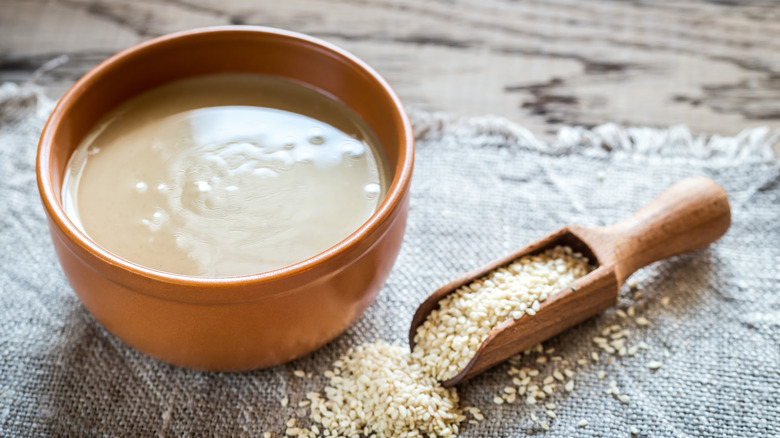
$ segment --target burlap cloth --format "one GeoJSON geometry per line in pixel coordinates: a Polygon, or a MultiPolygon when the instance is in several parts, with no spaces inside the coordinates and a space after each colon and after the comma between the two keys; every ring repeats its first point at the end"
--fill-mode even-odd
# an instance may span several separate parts
{"type": "MultiPolygon", "coordinates": [[[[555,394],[558,416],[546,436],[628,436],[632,425],[644,436],[780,437],[780,170],[770,150],[780,133],[752,129],[735,138],[693,138],[683,126],[666,129],[623,129],[610,124],[593,129],[565,129],[553,143],[540,142],[524,129],[500,118],[456,119],[413,111],[418,146],[407,235],[394,269],[376,302],[353,327],[326,347],[295,362],[265,370],[235,374],[195,372],[166,365],[133,350],[104,330],[81,305],[63,276],[51,245],[36,187],[34,161],[38,137],[51,106],[34,88],[5,85],[0,91],[0,358],[0,436],[261,436],[265,430],[281,436],[287,417],[306,414],[306,409],[280,406],[279,399],[288,395],[295,406],[305,391],[322,389],[321,372],[351,345],[380,338],[404,342],[413,312],[426,295],[455,276],[570,223],[601,225],[623,218],[679,179],[697,174],[712,177],[726,189],[731,199],[733,223],[727,235],[707,250],[658,263],[635,274],[644,297],[635,301],[629,288],[624,286],[618,308],[636,307],[652,324],[643,328],[619,318],[613,309],[545,343],[566,360],[587,357],[594,348],[590,338],[615,321],[632,330],[629,346],[644,340],[651,350],[575,368],[575,392],[555,394]],[[611,379],[632,401],[627,405],[604,393],[611,379]],[[315,373],[311,380],[294,377],[295,368],[315,373]],[[664,363],[658,372],[650,372],[646,364],[653,359],[664,363]],[[597,378],[599,369],[608,372],[604,381],[597,378]],[[669,308],[662,306],[661,297],[670,297],[669,308]],[[581,419],[588,419],[588,427],[576,427],[581,419]]],[[[530,414],[544,415],[539,407],[529,409],[524,403],[496,406],[489,401],[511,381],[505,364],[460,387],[463,404],[481,407],[487,419],[477,426],[467,425],[461,436],[519,436],[543,433],[530,414]]]]}

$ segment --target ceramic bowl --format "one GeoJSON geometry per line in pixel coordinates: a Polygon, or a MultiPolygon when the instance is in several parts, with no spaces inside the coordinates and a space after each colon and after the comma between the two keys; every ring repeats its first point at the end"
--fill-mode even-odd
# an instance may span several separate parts
{"type": "Polygon", "coordinates": [[[256,369],[286,362],[315,350],[347,329],[372,303],[392,268],[402,242],[407,216],[414,147],[411,126],[398,97],[375,71],[351,54],[328,43],[302,34],[270,28],[238,26],[191,30],[161,37],[130,48],[110,58],[82,77],[58,103],[42,133],[37,158],[37,178],[53,244],[67,278],[83,304],[105,328],[131,346],[155,358],[179,366],[204,370],[233,371],[256,369]],[[64,212],[60,198],[63,177],[70,155],[94,125],[107,113],[128,99],[162,84],[193,76],[225,72],[274,75],[298,81],[338,99],[359,114],[375,131],[385,150],[391,174],[391,186],[376,212],[356,231],[331,248],[311,258],[277,270],[240,277],[206,278],[171,274],[137,265],[108,252],[78,229],[64,212]]]}

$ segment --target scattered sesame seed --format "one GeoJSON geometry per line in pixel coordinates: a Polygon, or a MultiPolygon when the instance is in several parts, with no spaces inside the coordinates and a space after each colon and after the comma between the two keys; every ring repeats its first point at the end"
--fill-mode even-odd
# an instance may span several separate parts
{"type": "Polygon", "coordinates": [[[636,312],[635,308],[633,307],[629,307],[627,311],[627,314],[628,316],[633,318],[635,316],[636,312]]]}
{"type": "Polygon", "coordinates": [[[597,373],[598,380],[603,380],[606,376],[606,372],[602,370],[599,370],[597,373]]]}
{"type": "Polygon", "coordinates": [[[670,302],[670,297],[667,296],[662,298],[661,301],[662,306],[666,308],[669,306],[670,302]]]}
{"type": "Polygon", "coordinates": [[[286,397],[285,397],[281,399],[281,406],[286,407],[287,407],[289,403],[289,399],[286,397]]]}
{"type": "Polygon", "coordinates": [[[640,432],[638,428],[634,426],[631,426],[629,430],[632,435],[638,435],[640,432]]]}
{"type": "Polygon", "coordinates": [[[662,367],[662,363],[658,361],[652,361],[647,364],[647,365],[650,370],[655,371],[661,368],[662,367]]]}
{"type": "Polygon", "coordinates": [[[620,309],[618,309],[617,308],[616,313],[620,318],[625,319],[627,316],[626,312],[620,309]]]}
{"type": "Polygon", "coordinates": [[[557,407],[558,406],[554,403],[546,403],[545,406],[546,409],[551,410],[555,410],[557,407]]]}
{"type": "Polygon", "coordinates": [[[640,300],[643,296],[643,292],[641,291],[637,291],[634,295],[633,299],[636,300],[640,300]]]}
{"type": "Polygon", "coordinates": [[[586,419],[581,419],[577,424],[578,427],[583,428],[587,426],[588,424],[588,420],[586,419]]]}
{"type": "Polygon", "coordinates": [[[263,438],[272,438],[272,434],[269,432],[264,432],[263,434],[263,438]]]}
{"type": "Polygon", "coordinates": [[[564,387],[567,392],[572,392],[574,389],[574,382],[572,379],[565,384],[565,387],[564,387]]]}
{"type": "Polygon", "coordinates": [[[639,326],[646,326],[650,325],[650,321],[648,320],[644,317],[640,316],[641,317],[637,317],[635,321],[639,326]]]}
{"type": "Polygon", "coordinates": [[[618,398],[619,401],[624,404],[629,404],[630,402],[630,397],[626,395],[619,395],[618,398]]]}
{"type": "Polygon", "coordinates": [[[504,403],[504,399],[503,398],[499,396],[495,396],[493,399],[493,403],[497,405],[501,405],[504,403]]]}
{"type": "Polygon", "coordinates": [[[539,423],[542,429],[546,431],[548,431],[550,427],[549,426],[548,422],[543,420],[539,423]]]}
{"type": "Polygon", "coordinates": [[[554,411],[550,410],[546,410],[545,412],[547,416],[551,419],[556,419],[557,417],[556,413],[554,411]]]}
{"type": "Polygon", "coordinates": [[[591,353],[591,359],[595,362],[599,362],[599,357],[597,353],[595,351],[591,353]]]}
{"type": "Polygon", "coordinates": [[[302,370],[296,370],[292,373],[296,376],[300,378],[302,378],[306,377],[306,373],[302,370]]]}

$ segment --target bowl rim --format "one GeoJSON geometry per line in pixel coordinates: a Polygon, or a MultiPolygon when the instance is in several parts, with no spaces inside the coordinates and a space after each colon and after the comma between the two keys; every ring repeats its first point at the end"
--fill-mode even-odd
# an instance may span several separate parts
{"type": "MultiPolygon", "coordinates": [[[[288,281],[302,274],[328,275],[334,271],[312,272],[335,258],[343,256],[371,234],[382,231],[382,224],[388,221],[407,195],[411,179],[414,160],[414,138],[411,124],[400,99],[385,80],[371,67],[354,55],[330,43],[308,35],[292,31],[264,26],[231,25],[197,28],[164,35],[143,42],[121,51],[105,60],[82,77],[63,95],[48,118],[40,138],[36,160],[36,175],[41,199],[51,221],[68,239],[87,253],[104,263],[132,275],[171,285],[210,290],[227,286],[242,286],[279,281],[288,281]],[[331,247],[307,259],[278,269],[255,274],[227,277],[203,277],[165,272],[147,267],[122,258],[105,249],[92,240],[71,221],[58,199],[52,178],[51,165],[51,156],[54,149],[54,136],[79,96],[93,83],[109,73],[112,67],[155,46],[171,44],[179,40],[211,34],[217,35],[230,33],[281,38],[293,43],[306,45],[341,59],[369,76],[377,85],[386,99],[392,103],[394,124],[399,127],[399,157],[391,183],[383,200],[373,214],[355,231],[331,247]]],[[[155,288],[144,288],[143,294],[163,298],[183,299],[188,302],[201,301],[195,297],[187,298],[166,288],[162,291],[155,288]]],[[[254,298],[267,298],[278,294],[262,294],[262,288],[254,298]]],[[[225,297],[225,301],[234,301],[235,297],[225,297]]],[[[214,297],[205,300],[212,303],[214,297]]]]}

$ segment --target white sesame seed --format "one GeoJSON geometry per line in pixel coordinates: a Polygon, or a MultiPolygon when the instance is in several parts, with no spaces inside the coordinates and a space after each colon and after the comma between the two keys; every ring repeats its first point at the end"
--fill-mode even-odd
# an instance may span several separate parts
{"type": "Polygon", "coordinates": [[[568,392],[572,392],[574,388],[574,382],[572,379],[565,384],[565,390],[568,392]]]}
{"type": "Polygon", "coordinates": [[[578,427],[583,428],[587,426],[588,424],[588,420],[586,419],[581,419],[577,424],[578,427]]]}
{"type": "Polygon", "coordinates": [[[598,380],[603,380],[606,376],[606,372],[602,370],[599,370],[597,373],[598,380]]]}
{"type": "Polygon", "coordinates": [[[280,402],[282,407],[287,407],[289,403],[289,399],[287,397],[283,397],[280,402]]]}
{"type": "Polygon", "coordinates": [[[501,405],[504,403],[504,399],[502,397],[496,396],[493,399],[493,403],[497,405],[501,405]]]}
{"type": "Polygon", "coordinates": [[[662,363],[658,361],[652,361],[647,364],[647,365],[650,370],[655,371],[661,368],[662,367],[662,363]]]}
{"type": "Polygon", "coordinates": [[[630,402],[630,397],[626,395],[619,395],[618,398],[619,401],[624,404],[629,404],[630,402]]]}
{"type": "Polygon", "coordinates": [[[638,435],[640,432],[638,428],[634,426],[631,426],[630,429],[630,433],[633,435],[638,435]]]}
{"type": "Polygon", "coordinates": [[[666,308],[669,306],[670,302],[670,297],[666,296],[668,297],[664,297],[661,299],[661,303],[664,308],[666,308]]]}
{"type": "Polygon", "coordinates": [[[644,317],[640,316],[635,319],[635,322],[640,326],[648,326],[650,323],[651,322],[644,317]]]}
{"type": "Polygon", "coordinates": [[[542,429],[546,431],[548,431],[550,427],[549,426],[548,422],[543,420],[539,423],[542,429]]]}

